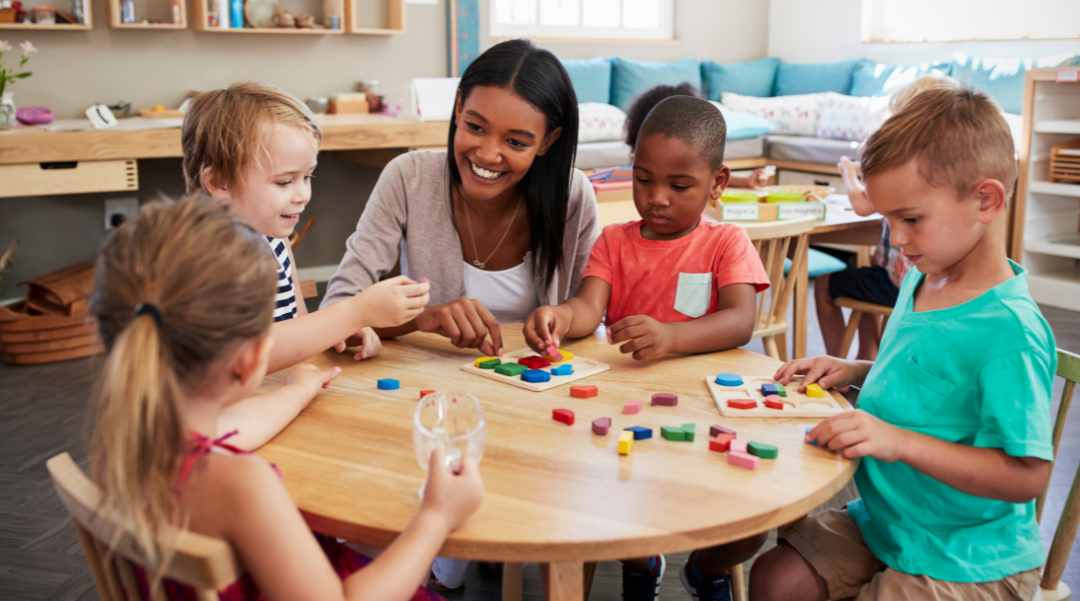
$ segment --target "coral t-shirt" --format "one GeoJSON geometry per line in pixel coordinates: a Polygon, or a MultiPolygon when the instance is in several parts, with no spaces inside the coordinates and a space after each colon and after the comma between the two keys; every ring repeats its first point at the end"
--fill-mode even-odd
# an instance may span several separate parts
{"type": "Polygon", "coordinates": [[[758,254],[744,229],[735,224],[710,222],[702,219],[692,232],[678,239],[666,241],[646,240],[641,234],[642,220],[606,226],[594,245],[583,277],[598,277],[609,283],[612,288],[604,323],[609,326],[628,316],[647,315],[663,323],[688,321],[719,311],[718,290],[732,284],[754,284],[757,293],[769,288],[769,280],[758,254]]]}

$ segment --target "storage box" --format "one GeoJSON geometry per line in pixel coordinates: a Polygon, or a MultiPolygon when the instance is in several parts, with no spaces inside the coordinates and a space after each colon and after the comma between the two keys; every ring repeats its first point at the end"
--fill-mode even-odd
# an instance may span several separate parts
{"type": "Polygon", "coordinates": [[[710,213],[722,221],[729,222],[762,222],[784,220],[799,219],[807,217],[813,217],[818,220],[824,220],[826,213],[825,203],[821,202],[748,203],[720,203],[715,207],[710,206],[710,213]]]}

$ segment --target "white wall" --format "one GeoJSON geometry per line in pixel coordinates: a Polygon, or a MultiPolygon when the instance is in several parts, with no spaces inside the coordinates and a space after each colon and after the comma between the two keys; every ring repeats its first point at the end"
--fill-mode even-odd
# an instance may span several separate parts
{"type": "MultiPolygon", "coordinates": [[[[868,58],[879,62],[903,64],[951,60],[954,52],[960,51],[980,56],[1034,58],[1069,52],[1080,53],[1080,40],[1032,40],[932,43],[888,43],[865,44],[860,41],[861,17],[861,0],[769,0],[767,55],[795,63],[835,61],[857,58],[868,58]]],[[[1023,3],[1017,2],[1016,9],[1023,10],[1023,3]]]]}

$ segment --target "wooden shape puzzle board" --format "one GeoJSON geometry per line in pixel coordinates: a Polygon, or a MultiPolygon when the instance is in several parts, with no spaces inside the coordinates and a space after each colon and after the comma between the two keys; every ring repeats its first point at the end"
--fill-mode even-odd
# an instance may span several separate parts
{"type": "MultiPolygon", "coordinates": [[[[532,391],[539,392],[576,381],[609,370],[610,366],[606,364],[583,358],[575,354],[573,359],[557,363],[553,362],[542,370],[550,372],[551,367],[568,364],[573,366],[574,373],[566,376],[559,376],[552,374],[550,381],[538,383],[531,383],[521,380],[520,376],[507,376],[495,373],[493,369],[482,369],[475,366],[475,360],[461,366],[463,370],[532,391]]],[[[528,348],[504,354],[500,359],[505,363],[511,363],[521,358],[538,354],[528,348]]]]}
{"type": "Polygon", "coordinates": [[[715,384],[715,374],[705,377],[707,386],[721,415],[725,417],[830,417],[847,410],[833,398],[831,391],[826,391],[823,398],[811,398],[797,391],[801,377],[795,377],[786,388],[787,397],[782,399],[784,406],[783,410],[764,407],[764,396],[761,392],[761,384],[778,382],[767,376],[742,376],[743,382],[742,386],[728,387],[715,384]],[[753,409],[738,409],[726,406],[729,399],[754,399],[759,405],[753,409]]]}

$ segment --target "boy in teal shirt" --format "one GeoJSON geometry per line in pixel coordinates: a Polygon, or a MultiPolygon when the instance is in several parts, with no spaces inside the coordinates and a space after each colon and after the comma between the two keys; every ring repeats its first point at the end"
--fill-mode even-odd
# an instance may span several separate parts
{"type": "Polygon", "coordinates": [[[965,89],[932,88],[916,96],[869,138],[861,159],[869,197],[876,210],[890,220],[892,241],[917,268],[906,276],[875,363],[826,357],[788,362],[775,375],[785,385],[797,374],[805,374],[800,390],[813,381],[825,387],[862,386],[857,410],[827,419],[809,432],[806,440],[862,460],[855,477],[862,497],[841,510],[827,511],[780,529],[780,544],[757,560],[751,574],[751,599],[1031,599],[1036,592],[1043,555],[1033,502],[1044,486],[1051,471],[1050,394],[1056,363],[1054,336],[1028,293],[1025,270],[1005,256],[1005,211],[1017,174],[1011,135],[996,106],[984,94],[965,89]]]}

